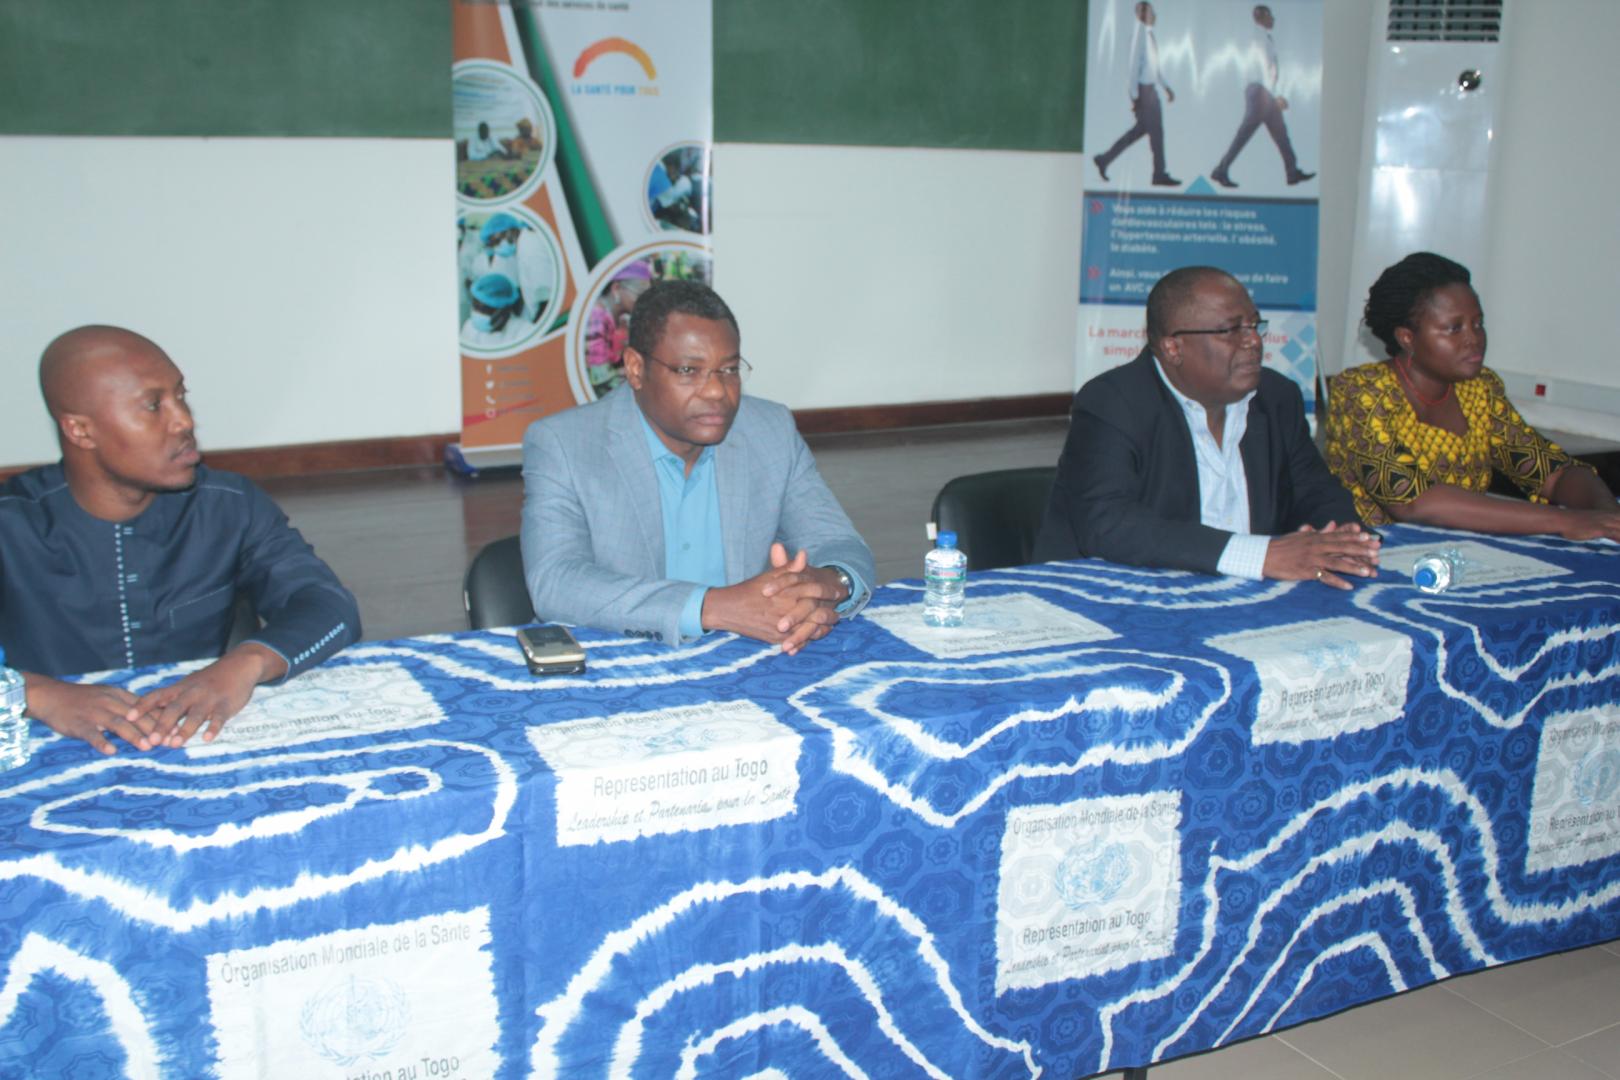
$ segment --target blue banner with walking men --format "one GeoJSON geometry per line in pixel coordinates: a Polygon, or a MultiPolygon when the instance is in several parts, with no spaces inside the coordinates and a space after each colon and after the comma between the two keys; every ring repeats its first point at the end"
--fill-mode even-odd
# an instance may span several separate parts
{"type": "Polygon", "coordinates": [[[1269,324],[1265,337],[1265,362],[1299,382],[1308,410],[1312,410],[1317,362],[1316,280],[1322,19],[1322,0],[1273,0],[1265,5],[1236,0],[1090,0],[1085,102],[1085,174],[1076,384],[1137,355],[1145,341],[1143,309],[1148,290],[1163,274],[1182,265],[1209,264],[1227,270],[1246,286],[1269,324]]]}

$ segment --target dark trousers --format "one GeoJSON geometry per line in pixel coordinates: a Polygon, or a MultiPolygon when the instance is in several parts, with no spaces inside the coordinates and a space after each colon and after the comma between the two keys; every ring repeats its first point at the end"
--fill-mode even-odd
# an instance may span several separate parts
{"type": "Polygon", "coordinates": [[[1264,125],[1278,149],[1287,174],[1290,179],[1298,173],[1297,159],[1288,134],[1283,114],[1274,96],[1260,83],[1249,83],[1245,91],[1245,113],[1231,144],[1215,170],[1217,174],[1224,175],[1260,125],[1264,125]]]}
{"type": "Polygon", "coordinates": [[[1105,168],[1131,145],[1145,135],[1149,138],[1153,164],[1153,177],[1158,178],[1167,176],[1165,157],[1161,102],[1155,85],[1146,83],[1138,85],[1138,94],[1132,106],[1136,121],[1134,126],[1125,133],[1105,152],[1098,157],[1105,168]]]}

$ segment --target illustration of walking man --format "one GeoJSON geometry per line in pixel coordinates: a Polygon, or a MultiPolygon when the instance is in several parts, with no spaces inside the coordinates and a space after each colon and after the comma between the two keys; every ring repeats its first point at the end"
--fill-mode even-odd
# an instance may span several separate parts
{"type": "Polygon", "coordinates": [[[1103,180],[1108,181],[1107,170],[1117,157],[1145,134],[1149,140],[1153,167],[1152,184],[1158,186],[1179,186],[1180,181],[1169,175],[1166,167],[1162,110],[1158,90],[1162,86],[1167,103],[1173,103],[1176,95],[1164,80],[1160,69],[1158,48],[1153,28],[1156,22],[1156,15],[1152,4],[1143,0],[1135,5],[1136,23],[1132,38],[1127,90],[1135,120],[1134,126],[1126,132],[1104,153],[1094,156],[1093,160],[1103,180]]]}
{"type": "Polygon", "coordinates": [[[1245,112],[1231,145],[1212,173],[1211,180],[1227,189],[1239,186],[1229,177],[1229,169],[1260,125],[1264,124],[1282,159],[1287,184],[1294,185],[1313,178],[1316,173],[1300,170],[1283,114],[1288,107],[1287,99],[1277,95],[1278,67],[1277,51],[1272,34],[1274,18],[1268,5],[1257,5],[1253,10],[1256,33],[1253,55],[1260,60],[1259,80],[1248,83],[1245,89],[1245,112]]]}

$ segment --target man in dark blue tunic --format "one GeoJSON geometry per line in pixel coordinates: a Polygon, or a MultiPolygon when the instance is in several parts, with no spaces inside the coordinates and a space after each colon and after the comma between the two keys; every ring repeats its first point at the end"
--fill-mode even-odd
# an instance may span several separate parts
{"type": "Polygon", "coordinates": [[[0,489],[0,640],[11,666],[25,673],[29,715],[112,754],[111,733],[140,749],[181,745],[200,729],[208,741],[245,705],[257,685],[294,676],[359,638],[358,604],[264,492],[245,478],[202,466],[182,374],[157,345],[136,333],[112,327],[87,326],[66,333],[47,346],[40,363],[41,390],[58,430],[62,461],[17,475],[0,489]],[[214,662],[141,697],[116,687],[63,682],[58,676],[197,658],[214,662]],[[263,625],[239,645],[226,649],[237,595],[246,596],[263,625]]]}

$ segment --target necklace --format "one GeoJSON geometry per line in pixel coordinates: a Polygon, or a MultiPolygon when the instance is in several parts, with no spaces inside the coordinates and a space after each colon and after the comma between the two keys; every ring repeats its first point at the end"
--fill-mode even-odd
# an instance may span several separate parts
{"type": "Polygon", "coordinates": [[[1452,390],[1452,385],[1447,383],[1442,393],[1436,398],[1430,399],[1417,390],[1406,367],[1399,356],[1393,358],[1394,365],[1401,380],[1414,399],[1425,406],[1431,408],[1437,406],[1446,400],[1452,390]]]}

